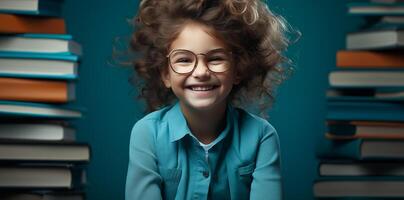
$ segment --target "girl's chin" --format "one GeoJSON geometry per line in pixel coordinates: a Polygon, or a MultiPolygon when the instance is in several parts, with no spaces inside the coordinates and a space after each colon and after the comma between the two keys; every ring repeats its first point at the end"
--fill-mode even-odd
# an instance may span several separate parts
{"type": "Polygon", "coordinates": [[[188,107],[188,109],[196,110],[201,111],[208,111],[213,109],[217,109],[219,104],[215,101],[209,100],[211,99],[207,99],[201,100],[203,99],[200,99],[196,100],[190,100],[186,103],[186,107],[188,107]]]}

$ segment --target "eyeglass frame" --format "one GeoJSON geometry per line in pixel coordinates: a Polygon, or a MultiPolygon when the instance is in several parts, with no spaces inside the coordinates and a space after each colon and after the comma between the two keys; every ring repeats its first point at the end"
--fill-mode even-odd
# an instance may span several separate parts
{"type": "MultiPolygon", "coordinates": [[[[171,50],[169,54],[166,55],[167,60],[168,58],[168,63],[170,67],[175,73],[183,75],[190,74],[195,70],[199,62],[199,58],[198,55],[202,55],[206,57],[206,55],[213,51],[220,50],[224,50],[224,52],[230,55],[230,58],[232,58],[233,53],[223,48],[219,48],[215,49],[212,49],[205,53],[199,53],[197,54],[190,50],[184,49],[175,49],[171,50]],[[173,52],[177,51],[184,51],[192,53],[196,57],[196,61],[193,68],[190,72],[184,73],[180,73],[175,70],[174,69],[171,63],[170,57],[173,52]]],[[[209,71],[213,73],[222,73],[227,72],[230,68],[230,67],[224,71],[220,72],[216,72],[211,70],[208,64],[206,64],[209,71]]],[[[229,62],[232,63],[232,60],[234,59],[230,59],[229,62]]]]}

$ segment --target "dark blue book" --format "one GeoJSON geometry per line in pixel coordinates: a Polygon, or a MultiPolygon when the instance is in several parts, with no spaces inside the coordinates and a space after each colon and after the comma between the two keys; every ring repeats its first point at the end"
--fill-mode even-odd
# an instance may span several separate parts
{"type": "Polygon", "coordinates": [[[386,140],[366,139],[342,140],[330,140],[324,139],[318,141],[316,148],[316,153],[319,158],[326,159],[341,159],[364,160],[404,160],[404,140],[386,140]]]}
{"type": "Polygon", "coordinates": [[[395,102],[400,102],[404,101],[404,88],[400,87],[396,88],[368,88],[340,87],[342,88],[332,87],[327,90],[326,96],[329,101],[346,101],[350,102],[355,101],[364,101],[395,102]]]}
{"type": "Polygon", "coordinates": [[[400,103],[376,102],[342,101],[328,101],[328,107],[327,120],[339,120],[352,121],[356,120],[371,121],[404,121],[404,104],[400,103]]]}
{"type": "Polygon", "coordinates": [[[76,119],[82,117],[82,113],[79,109],[74,109],[64,106],[47,104],[33,103],[24,102],[10,101],[0,101],[0,117],[8,118],[15,117],[23,117],[40,118],[63,119],[76,119]]]}
{"type": "Polygon", "coordinates": [[[17,0],[2,0],[0,3],[0,12],[3,13],[8,13],[17,14],[28,15],[51,16],[59,16],[61,15],[62,7],[63,0],[23,0],[25,1],[17,0]]]}

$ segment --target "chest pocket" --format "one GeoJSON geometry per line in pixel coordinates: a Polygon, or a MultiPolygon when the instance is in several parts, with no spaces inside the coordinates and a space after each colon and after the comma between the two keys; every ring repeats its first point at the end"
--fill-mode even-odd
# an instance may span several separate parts
{"type": "Polygon", "coordinates": [[[253,162],[246,165],[244,165],[238,168],[238,171],[239,177],[241,181],[248,189],[249,190],[251,186],[252,180],[252,175],[255,169],[255,162],[253,162]]]}
{"type": "Polygon", "coordinates": [[[165,168],[159,167],[160,175],[161,176],[163,180],[162,189],[161,187],[162,196],[166,197],[163,199],[175,199],[180,179],[181,179],[181,175],[182,171],[183,170],[174,168],[174,169],[165,168]]]}

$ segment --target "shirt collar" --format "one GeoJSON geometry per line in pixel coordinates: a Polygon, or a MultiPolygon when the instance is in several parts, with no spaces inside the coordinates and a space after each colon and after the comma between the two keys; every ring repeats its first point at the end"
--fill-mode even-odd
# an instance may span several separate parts
{"type": "MultiPolygon", "coordinates": [[[[170,142],[174,142],[181,139],[186,135],[191,135],[191,132],[188,126],[185,118],[181,110],[181,108],[179,102],[177,101],[169,111],[167,116],[168,118],[168,122],[170,138],[170,142]]],[[[219,134],[218,138],[215,139],[214,143],[216,143],[223,139],[228,133],[230,131],[232,122],[232,118],[234,115],[234,109],[229,103],[226,110],[226,126],[224,130],[219,134]]]]}

